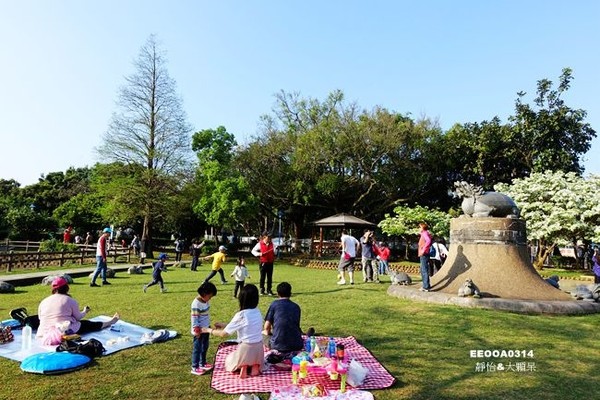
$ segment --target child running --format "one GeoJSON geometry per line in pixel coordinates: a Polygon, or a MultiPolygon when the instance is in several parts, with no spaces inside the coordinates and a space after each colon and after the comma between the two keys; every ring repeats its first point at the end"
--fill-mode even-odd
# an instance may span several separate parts
{"type": "Polygon", "coordinates": [[[167,271],[164,261],[169,257],[165,253],[161,253],[158,258],[158,260],[153,266],[153,273],[152,271],[153,280],[149,283],[143,286],[144,293],[148,292],[147,291],[148,287],[152,286],[159,283],[160,288],[160,292],[163,293],[167,291],[164,284],[162,277],[162,273],[167,271]]]}
{"type": "Polygon", "coordinates": [[[218,250],[218,251],[209,256],[202,258],[207,261],[212,258],[212,270],[209,275],[205,278],[204,283],[209,281],[219,272],[221,279],[221,283],[224,284],[228,282],[225,279],[224,273],[222,269],[222,263],[226,261],[226,247],[221,245],[218,250]]]}
{"type": "Polygon", "coordinates": [[[243,288],[246,278],[250,279],[247,269],[245,265],[245,260],[243,256],[239,256],[237,264],[234,269],[230,276],[235,278],[235,286],[234,290],[233,297],[237,298],[238,291],[243,288]]]}
{"type": "Polygon", "coordinates": [[[202,333],[202,329],[207,329],[210,325],[210,316],[209,312],[210,308],[210,299],[217,295],[217,288],[211,282],[204,282],[197,290],[198,295],[193,301],[191,305],[191,332],[193,336],[192,366],[191,373],[195,375],[202,375],[211,370],[214,366],[207,363],[206,358],[209,342],[209,333],[202,333]]]}

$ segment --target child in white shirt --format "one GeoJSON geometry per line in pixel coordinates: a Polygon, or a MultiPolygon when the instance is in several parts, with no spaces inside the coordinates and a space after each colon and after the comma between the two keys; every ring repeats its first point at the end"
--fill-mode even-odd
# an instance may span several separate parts
{"type": "Polygon", "coordinates": [[[244,286],[246,278],[250,278],[248,271],[245,265],[245,261],[243,256],[240,256],[234,270],[230,276],[235,278],[235,285],[233,297],[237,297],[238,291],[244,286]]]}

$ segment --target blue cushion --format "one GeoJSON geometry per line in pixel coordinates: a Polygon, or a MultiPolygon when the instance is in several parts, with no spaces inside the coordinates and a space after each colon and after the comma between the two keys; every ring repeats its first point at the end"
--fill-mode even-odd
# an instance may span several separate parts
{"type": "Polygon", "coordinates": [[[29,356],[22,361],[21,365],[21,369],[26,372],[42,374],[57,374],[69,372],[82,368],[88,365],[93,360],[89,357],[81,354],[75,354],[67,352],[49,352],[47,353],[40,353],[29,356]]]}

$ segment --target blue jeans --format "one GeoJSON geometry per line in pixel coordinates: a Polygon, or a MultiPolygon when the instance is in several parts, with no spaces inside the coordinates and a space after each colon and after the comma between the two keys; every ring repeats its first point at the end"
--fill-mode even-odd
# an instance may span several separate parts
{"type": "Polygon", "coordinates": [[[429,272],[429,256],[427,255],[424,255],[420,256],[420,271],[422,279],[422,287],[425,289],[430,289],[429,272]]]}
{"type": "Polygon", "coordinates": [[[193,339],[192,365],[192,368],[197,368],[201,366],[205,366],[206,362],[206,357],[209,344],[209,333],[202,333],[198,336],[194,336],[193,339]]]}
{"type": "Polygon", "coordinates": [[[96,283],[95,282],[99,274],[101,274],[102,281],[105,282],[106,280],[107,264],[105,260],[103,260],[101,256],[97,256],[96,258],[97,262],[97,267],[92,278],[92,283],[96,283]]]}
{"type": "Polygon", "coordinates": [[[387,260],[379,260],[379,274],[388,274],[389,270],[389,264],[387,260]]]}

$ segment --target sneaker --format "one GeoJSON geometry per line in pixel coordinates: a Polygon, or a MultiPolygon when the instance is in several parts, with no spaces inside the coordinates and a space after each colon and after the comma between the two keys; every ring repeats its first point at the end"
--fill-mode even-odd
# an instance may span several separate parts
{"type": "Polygon", "coordinates": [[[265,290],[261,290],[260,293],[260,295],[266,295],[266,294],[265,290]]]}
{"type": "Polygon", "coordinates": [[[90,282],[90,287],[99,287],[101,286],[93,282],[91,284],[90,282]]]}
{"type": "Polygon", "coordinates": [[[206,373],[207,371],[200,367],[196,368],[192,368],[191,370],[191,374],[198,375],[202,375],[206,373]]]}
{"type": "Polygon", "coordinates": [[[429,292],[431,290],[422,287],[418,289],[420,290],[419,291],[425,292],[429,292]]]}
{"type": "Polygon", "coordinates": [[[147,287],[148,289],[147,285],[143,285],[143,292],[146,293],[147,291],[147,287]]]}
{"type": "Polygon", "coordinates": [[[220,282],[222,283],[220,284],[225,284],[229,282],[225,280],[220,282]]]}
{"type": "Polygon", "coordinates": [[[161,291],[159,292],[163,293],[167,292],[167,288],[166,287],[159,290],[161,291]]]}
{"type": "Polygon", "coordinates": [[[274,296],[274,293],[272,291],[268,291],[267,294],[267,295],[272,296],[274,296]]]}
{"type": "Polygon", "coordinates": [[[354,285],[354,281],[352,281],[351,280],[350,285],[354,285]]]}
{"type": "Polygon", "coordinates": [[[203,365],[198,368],[205,370],[203,371],[207,372],[213,369],[213,364],[207,363],[203,365]]]}
{"type": "Polygon", "coordinates": [[[336,283],[339,285],[345,285],[346,283],[346,281],[345,280],[341,280],[336,283]]]}
{"type": "Polygon", "coordinates": [[[107,281],[104,281],[103,280],[102,285],[111,285],[111,283],[107,281]]]}

